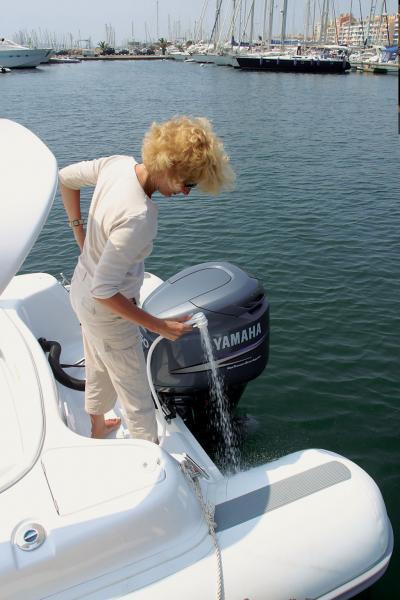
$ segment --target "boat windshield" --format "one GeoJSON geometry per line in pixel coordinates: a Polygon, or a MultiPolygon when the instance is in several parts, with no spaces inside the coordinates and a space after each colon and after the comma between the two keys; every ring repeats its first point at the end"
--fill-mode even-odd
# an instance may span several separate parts
{"type": "Polygon", "coordinates": [[[1,36],[0,41],[0,49],[24,49],[28,47],[24,46],[23,46],[1,36]]]}
{"type": "Polygon", "coordinates": [[[2,402],[2,419],[4,424],[0,438],[0,493],[8,488],[24,476],[32,467],[40,453],[44,428],[43,424],[42,391],[30,350],[20,332],[5,310],[0,310],[0,327],[2,335],[0,339],[0,395],[2,402]]]}

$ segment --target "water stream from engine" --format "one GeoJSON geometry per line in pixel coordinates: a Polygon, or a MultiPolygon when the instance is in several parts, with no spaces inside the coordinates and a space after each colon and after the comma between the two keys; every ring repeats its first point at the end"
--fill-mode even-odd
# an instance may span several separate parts
{"type": "Polygon", "coordinates": [[[198,325],[201,338],[202,347],[207,361],[210,365],[209,375],[210,391],[210,411],[213,421],[211,424],[215,429],[218,437],[217,444],[217,449],[218,461],[224,471],[234,473],[240,471],[240,455],[229,409],[229,402],[223,388],[223,382],[218,371],[212,347],[211,339],[208,331],[207,322],[198,325]]]}

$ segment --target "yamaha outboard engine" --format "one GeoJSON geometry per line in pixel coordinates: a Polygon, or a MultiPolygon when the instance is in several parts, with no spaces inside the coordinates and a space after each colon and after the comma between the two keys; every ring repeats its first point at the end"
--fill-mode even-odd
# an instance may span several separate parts
{"type": "MultiPolygon", "coordinates": [[[[163,283],[147,297],[142,307],[146,312],[163,319],[176,319],[202,311],[208,320],[208,328],[216,363],[223,380],[225,394],[232,409],[236,406],[247,383],[258,376],[264,369],[268,361],[269,343],[269,307],[264,290],[259,281],[231,263],[225,262],[207,262],[183,270],[163,283]]],[[[163,339],[155,349],[152,359],[152,377],[157,393],[172,418],[178,412],[191,429],[201,428],[207,418],[210,396],[209,377],[210,365],[205,362],[198,328],[174,342],[163,339]]],[[[145,354],[157,335],[142,328],[142,338],[145,354]]]]}

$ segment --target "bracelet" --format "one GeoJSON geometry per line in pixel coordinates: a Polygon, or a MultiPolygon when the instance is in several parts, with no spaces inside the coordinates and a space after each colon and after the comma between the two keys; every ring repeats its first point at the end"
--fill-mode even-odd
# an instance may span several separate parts
{"type": "Polygon", "coordinates": [[[69,226],[72,228],[80,225],[84,225],[84,219],[80,218],[82,219],[76,219],[69,221],[69,226]]]}

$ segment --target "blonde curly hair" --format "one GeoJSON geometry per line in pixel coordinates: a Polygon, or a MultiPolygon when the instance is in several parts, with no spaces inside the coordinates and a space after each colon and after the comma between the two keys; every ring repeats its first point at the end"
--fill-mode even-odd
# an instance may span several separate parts
{"type": "Polygon", "coordinates": [[[223,189],[228,189],[233,187],[235,176],[229,162],[229,158],[225,152],[222,141],[216,136],[208,119],[202,117],[192,118],[185,116],[179,116],[163,123],[153,123],[145,136],[142,147],[142,161],[149,174],[154,176],[166,171],[170,180],[177,183],[188,182],[195,183],[206,193],[217,194],[223,189]]]}

